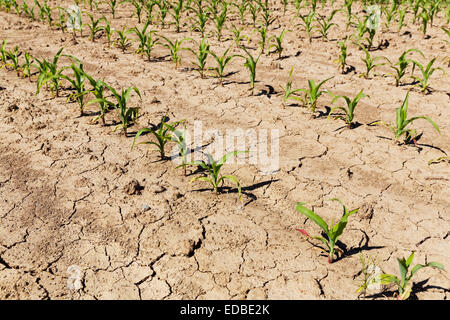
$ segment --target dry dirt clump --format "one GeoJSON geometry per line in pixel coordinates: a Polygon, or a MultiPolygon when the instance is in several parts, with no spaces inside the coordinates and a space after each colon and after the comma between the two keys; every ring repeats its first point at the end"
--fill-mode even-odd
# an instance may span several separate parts
{"type": "MultiPolygon", "coordinates": [[[[73,85],[63,78],[57,98],[44,85],[36,95],[38,73],[33,67],[30,80],[15,72],[11,58],[0,66],[0,299],[348,299],[365,298],[355,292],[361,284],[360,254],[373,257],[386,273],[399,274],[397,260],[415,251],[415,263],[438,261],[450,269],[450,170],[447,156],[450,151],[449,65],[448,18],[444,4],[423,36],[420,18],[413,24],[414,10],[408,7],[403,28],[399,31],[397,14],[387,27],[385,10],[368,53],[381,64],[365,75],[365,51],[358,48],[356,37],[348,38],[345,73],[339,68],[340,42],[357,33],[357,20],[368,14],[360,0],[352,2],[353,24],[346,28],[347,16],[345,8],[335,13],[326,40],[315,27],[308,38],[304,22],[297,15],[294,1],[289,1],[284,13],[282,1],[269,0],[270,14],[264,53],[259,56],[264,25],[264,2],[250,1],[258,10],[255,26],[248,6],[243,25],[237,7],[229,4],[227,18],[219,39],[211,13],[205,31],[212,52],[220,58],[225,51],[237,55],[226,66],[220,80],[216,61],[210,53],[203,74],[192,51],[180,49],[178,62],[170,53],[169,42],[186,38],[180,47],[197,50],[202,38],[200,28],[192,28],[193,11],[183,13],[178,34],[173,16],[168,14],[163,27],[157,6],[148,30],[161,44],[154,45],[149,56],[137,53],[140,44],[135,33],[127,33],[130,43],[117,43],[120,34],[114,32],[108,45],[106,30],[99,31],[92,42],[88,26],[72,42],[73,34],[58,27],[58,9],[53,9],[53,22],[35,20],[0,5],[0,41],[7,40],[5,48],[12,53],[17,45],[23,65],[26,51],[34,58],[52,60],[59,48],[82,61],[84,72],[118,90],[136,86],[141,94],[131,91],[127,107],[139,107],[138,117],[127,128],[127,138],[122,131],[120,113],[111,107],[102,126],[98,103],[87,104],[81,117],[73,85]],[[186,119],[178,128],[185,128],[193,135],[195,125],[201,121],[202,131],[215,130],[219,133],[204,138],[200,149],[219,141],[231,129],[278,131],[279,168],[268,170],[248,161],[225,164],[220,173],[237,177],[242,187],[242,203],[234,185],[228,181],[217,196],[206,182],[189,180],[201,173],[196,166],[188,166],[186,174],[173,161],[161,159],[154,145],[132,144],[135,134],[144,127],[156,129],[165,115],[170,123],[186,119]],[[304,202],[328,222],[339,217],[341,208],[329,198],[339,198],[349,208],[357,208],[340,240],[344,255],[330,265],[323,253],[304,239],[296,227],[319,235],[319,228],[295,210],[297,202],[304,202]],[[418,80],[410,79],[412,63],[397,87],[388,62],[396,63],[403,52],[414,47],[424,53],[410,52],[407,57],[425,65],[435,57],[434,67],[440,67],[429,77],[429,86],[422,93],[418,80]],[[396,112],[409,92],[408,118],[424,114],[439,125],[440,135],[427,120],[420,119],[409,125],[419,134],[407,144],[397,144],[389,127],[371,124],[379,120],[394,125],[396,112]],[[323,84],[314,115],[303,102],[304,92],[297,92],[297,100],[283,100],[285,84],[291,81],[293,89],[308,88],[308,79],[317,82],[333,77],[323,84]],[[328,117],[331,108],[346,105],[344,98],[334,102],[330,93],[354,98],[362,90],[367,96],[358,101],[353,125],[348,128],[343,121],[328,117]],[[247,53],[236,44],[234,32],[242,28],[240,44],[258,61],[253,91],[246,62],[247,53]],[[284,29],[283,52],[277,54],[273,36],[279,36],[284,29]]],[[[104,16],[115,30],[144,27],[145,13],[140,24],[131,3],[120,4],[114,16],[105,2],[91,8],[87,2],[83,7],[83,23],[91,24],[87,12],[96,20],[104,16]]],[[[450,299],[450,274],[429,268],[417,273],[412,297],[420,299],[450,299]]],[[[344,0],[317,2],[314,27],[344,5],[344,0]]],[[[311,10],[311,2],[304,2],[298,13],[306,20],[311,10]]],[[[51,8],[70,6],[72,1],[47,1],[51,8]]],[[[389,287],[385,293],[366,298],[392,298],[395,287],[389,287]]],[[[72,58],[61,56],[58,66],[71,66],[72,58]]],[[[137,142],[156,141],[152,134],[141,135],[137,142]]],[[[105,89],[105,99],[115,101],[110,89],[105,89]]],[[[166,152],[169,158],[176,144],[171,141],[166,152]]],[[[93,93],[86,93],[84,102],[95,99],[93,93]]],[[[72,79],[73,71],[66,69],[63,73],[72,79]]],[[[413,75],[422,77],[418,66],[413,75]]],[[[93,87],[86,80],[86,90],[93,87]]]]}

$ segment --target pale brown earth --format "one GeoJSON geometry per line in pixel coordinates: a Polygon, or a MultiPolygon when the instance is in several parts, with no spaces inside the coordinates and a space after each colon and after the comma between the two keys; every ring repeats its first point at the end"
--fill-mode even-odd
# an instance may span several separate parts
{"type": "MultiPolygon", "coordinates": [[[[293,6],[283,17],[278,0],[275,15],[280,18],[270,26],[269,35],[278,34],[287,25],[292,31],[285,38],[286,59],[263,55],[258,65],[255,95],[250,95],[247,71],[238,57],[227,68],[232,74],[225,79],[222,87],[212,76],[202,80],[193,69],[191,52],[183,51],[181,65],[175,69],[165,48],[159,45],[154,51],[155,61],[147,62],[135,53],[136,43],[124,53],[116,47],[109,48],[104,37],[93,43],[87,37],[87,31],[73,43],[71,37],[42,22],[32,22],[13,13],[0,12],[0,40],[8,39],[8,49],[16,45],[37,57],[52,58],[59,48],[81,60],[87,72],[118,88],[136,85],[142,94],[142,102],[134,95],[129,103],[140,108],[140,117],[127,138],[120,131],[112,132],[116,111],[107,115],[107,127],[89,124],[98,107],[87,106],[87,116],[80,117],[76,103],[66,103],[71,90],[63,90],[59,99],[44,90],[36,96],[35,75],[32,83],[3,68],[0,72],[0,299],[356,299],[359,283],[360,253],[376,258],[384,272],[399,274],[396,258],[416,252],[415,263],[438,261],[450,268],[449,218],[450,174],[449,162],[427,165],[429,160],[443,156],[450,151],[449,69],[445,59],[449,51],[441,28],[446,22],[441,11],[425,40],[408,13],[406,29],[411,35],[396,32],[396,25],[377,34],[376,43],[387,38],[390,46],[371,52],[395,60],[404,49],[419,48],[427,58],[413,57],[424,63],[437,56],[436,66],[442,67],[447,74],[436,71],[431,78],[432,93],[423,96],[413,85],[395,87],[393,78],[381,76],[391,71],[387,66],[380,67],[370,79],[360,79],[363,52],[350,44],[348,61],[357,70],[344,75],[338,72],[335,61],[339,51],[337,40],[354,31],[345,32],[345,13],[338,13],[335,19],[339,26],[331,29],[329,43],[315,37],[310,45],[301,27],[289,22],[294,17],[293,6]],[[280,129],[280,171],[270,175],[260,175],[258,166],[246,163],[225,165],[223,173],[237,175],[243,187],[245,207],[240,208],[235,188],[216,196],[203,182],[188,183],[195,168],[188,168],[188,178],[170,161],[160,162],[156,152],[146,153],[146,144],[130,150],[134,132],[150,124],[157,124],[166,112],[174,120],[186,119],[187,130],[192,131],[194,120],[203,120],[203,129],[247,129],[280,129]],[[362,88],[370,97],[361,100],[356,111],[356,120],[363,124],[355,129],[340,129],[344,122],[328,120],[326,116],[312,118],[308,110],[290,103],[283,107],[281,94],[291,67],[295,67],[294,88],[306,88],[308,79],[320,80],[334,76],[324,87],[336,94],[355,96],[362,88]],[[341,206],[326,200],[335,197],[340,198],[349,209],[360,208],[359,212],[351,217],[341,240],[347,248],[347,254],[332,264],[295,229],[301,228],[318,235],[319,228],[295,210],[296,202],[304,202],[328,220],[340,218],[341,206]],[[409,115],[427,115],[437,122],[441,130],[440,136],[427,121],[419,120],[412,125],[424,134],[416,145],[395,145],[390,131],[386,127],[365,125],[376,120],[395,122],[395,111],[411,88],[409,115]],[[68,266],[78,266],[82,273],[82,289],[70,290],[67,286],[68,266]],[[137,192],[132,188],[135,179],[142,188],[137,192]],[[268,94],[270,85],[276,93],[268,94]]],[[[415,276],[415,297],[421,299],[449,299],[449,273],[425,268],[415,276]]],[[[136,26],[130,5],[121,5],[112,23],[114,28],[136,26]]],[[[173,28],[153,27],[172,39],[187,37],[200,39],[199,33],[186,31],[176,35],[173,28]]],[[[221,52],[234,43],[226,29],[223,42],[210,37],[211,50],[221,52]]],[[[254,39],[248,45],[255,53],[257,36],[248,25],[243,32],[254,39]]],[[[324,112],[332,99],[326,94],[319,99],[318,110],[324,112]]],[[[95,15],[113,18],[103,4],[95,15]]],[[[392,288],[386,288],[388,292],[375,298],[392,298],[392,288]]],[[[331,4],[325,8],[319,7],[319,13],[330,13],[331,4]]],[[[68,58],[61,58],[61,65],[70,65],[68,58]]],[[[362,15],[360,4],[356,4],[355,13],[362,15]]],[[[233,23],[240,23],[233,12],[233,23]]]]}

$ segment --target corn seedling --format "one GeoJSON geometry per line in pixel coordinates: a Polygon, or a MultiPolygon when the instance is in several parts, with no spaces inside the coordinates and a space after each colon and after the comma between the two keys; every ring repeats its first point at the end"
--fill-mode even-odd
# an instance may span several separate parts
{"type": "MultiPolygon", "coordinates": [[[[164,116],[161,121],[159,127],[155,129],[149,128],[143,128],[138,131],[133,141],[132,150],[137,139],[144,133],[151,133],[156,138],[157,142],[151,141],[141,142],[138,144],[148,144],[153,145],[157,147],[156,151],[159,151],[161,160],[166,160],[165,151],[165,147],[168,142],[172,141],[172,136],[170,132],[180,123],[184,121],[184,120],[169,124],[166,123],[167,116],[164,116]]],[[[154,151],[153,149],[149,151],[154,151]]]]}
{"type": "Polygon", "coordinates": [[[221,41],[222,30],[225,24],[227,16],[228,10],[228,4],[227,2],[223,2],[221,11],[217,13],[213,11],[213,15],[214,23],[216,28],[217,40],[221,41]]]}
{"type": "Polygon", "coordinates": [[[256,27],[256,22],[258,15],[259,8],[258,6],[253,4],[253,1],[249,1],[248,4],[248,8],[252,18],[252,21],[253,27],[256,27]]]}
{"type": "Polygon", "coordinates": [[[144,25],[142,29],[143,30],[140,30],[136,27],[130,29],[132,33],[135,33],[138,38],[139,42],[139,46],[136,52],[137,53],[141,53],[145,51],[145,47],[147,42],[148,36],[147,29],[150,24],[148,20],[144,25]]]}
{"type": "Polygon", "coordinates": [[[302,8],[302,1],[304,0],[294,0],[296,12],[296,16],[299,16],[300,9],[302,8]]]}
{"type": "Polygon", "coordinates": [[[119,3],[121,4],[129,2],[135,9],[136,14],[138,19],[138,23],[141,23],[141,20],[142,12],[144,8],[144,2],[141,0],[124,0],[119,3]]]}
{"type": "Polygon", "coordinates": [[[188,148],[186,142],[186,126],[184,126],[184,130],[178,130],[174,127],[172,125],[166,124],[166,126],[170,128],[171,134],[171,140],[177,144],[179,152],[179,154],[181,158],[181,166],[183,166],[185,176],[187,175],[186,164],[187,164],[187,160],[188,148]]]}
{"type": "Polygon", "coordinates": [[[381,11],[385,14],[386,20],[385,25],[386,29],[389,29],[392,21],[396,15],[398,6],[398,4],[396,1],[392,1],[392,3],[390,7],[384,6],[381,7],[381,11]]]}
{"type": "Polygon", "coordinates": [[[208,163],[201,161],[195,161],[184,164],[184,166],[189,165],[194,165],[199,166],[206,171],[206,176],[198,176],[191,179],[190,182],[191,183],[195,181],[202,181],[210,183],[213,188],[215,193],[218,194],[220,186],[224,183],[225,180],[228,180],[232,182],[237,186],[239,199],[242,201],[241,188],[240,182],[235,176],[229,175],[220,175],[220,171],[222,167],[230,157],[234,157],[240,154],[244,153],[248,153],[248,151],[234,151],[224,155],[219,161],[215,161],[211,155],[207,153],[208,163]]]}
{"type": "MultiPolygon", "coordinates": [[[[420,269],[428,267],[436,268],[444,271],[444,266],[438,262],[429,262],[426,264],[418,264],[413,267],[409,270],[412,264],[414,257],[414,252],[412,252],[408,259],[402,258],[401,259],[397,258],[398,263],[400,271],[400,277],[390,274],[381,274],[379,280],[380,284],[383,285],[395,284],[398,288],[398,292],[397,299],[402,300],[408,299],[412,291],[413,284],[411,280],[412,278],[420,269]]],[[[376,281],[376,279],[373,280],[376,281]]]]}
{"type": "Polygon", "coordinates": [[[436,70],[440,70],[441,72],[445,74],[444,70],[443,69],[439,67],[435,68],[432,67],[436,59],[437,58],[433,58],[426,66],[424,66],[418,62],[414,60],[413,59],[414,66],[417,66],[421,72],[422,76],[423,77],[412,76],[417,82],[418,80],[421,90],[421,92],[424,93],[429,90],[429,80],[431,76],[436,70]]]}
{"type": "Polygon", "coordinates": [[[69,67],[58,68],[57,64],[63,50],[63,48],[61,48],[54,57],[52,61],[48,61],[44,59],[40,60],[36,58],[35,59],[38,65],[34,65],[38,70],[39,75],[37,82],[37,89],[36,94],[40,94],[39,93],[42,87],[45,84],[50,87],[51,92],[55,94],[57,98],[59,96],[60,80],[64,78],[62,72],[69,67]]]}
{"type": "Polygon", "coordinates": [[[16,71],[18,76],[20,76],[20,72],[21,66],[19,62],[19,58],[20,54],[18,46],[14,46],[16,47],[14,49],[10,51],[6,51],[6,55],[7,59],[9,59],[10,62],[6,64],[6,66],[10,66],[14,71],[16,71]]]}
{"type": "Polygon", "coordinates": [[[235,7],[236,7],[239,13],[240,20],[241,24],[245,24],[245,14],[247,10],[248,6],[248,0],[240,0],[242,1],[238,4],[232,2],[229,4],[235,7]]]}
{"type": "Polygon", "coordinates": [[[407,119],[407,112],[409,96],[409,91],[405,98],[401,107],[396,109],[396,121],[395,126],[393,126],[384,122],[379,121],[372,124],[377,124],[379,123],[391,129],[394,134],[395,138],[395,142],[398,143],[401,136],[405,135],[404,143],[407,143],[411,141],[414,141],[417,136],[415,129],[407,129],[407,126],[416,120],[421,119],[427,120],[436,130],[440,135],[440,131],[436,123],[427,116],[417,116],[407,119]]]}
{"type": "Polygon", "coordinates": [[[169,4],[172,11],[169,12],[170,14],[174,19],[175,20],[176,32],[179,33],[180,31],[181,18],[184,8],[184,0],[178,0],[177,5],[175,5],[169,4]]]}
{"type": "Polygon", "coordinates": [[[346,30],[347,31],[349,27],[352,23],[352,10],[353,0],[345,0],[344,6],[346,10],[347,15],[346,30]]]}
{"type": "Polygon", "coordinates": [[[264,53],[265,49],[266,42],[267,38],[267,28],[263,25],[261,23],[260,27],[259,27],[254,30],[259,33],[260,37],[259,46],[261,49],[261,53],[264,53]]]}
{"type": "Polygon", "coordinates": [[[79,106],[80,116],[84,116],[84,109],[85,105],[84,100],[84,96],[90,91],[85,90],[85,83],[86,77],[85,73],[83,69],[83,65],[79,62],[72,64],[71,68],[73,71],[73,75],[74,75],[73,79],[67,76],[63,76],[63,78],[70,82],[74,88],[76,92],[69,96],[68,100],[76,100],[79,106]]]}
{"type": "Polygon", "coordinates": [[[24,57],[25,61],[23,65],[21,66],[22,72],[24,77],[28,77],[28,78],[31,83],[31,67],[33,62],[31,55],[28,53],[30,52],[25,52],[24,57]]]}
{"type": "Polygon", "coordinates": [[[364,63],[366,67],[366,71],[360,75],[367,79],[368,79],[371,71],[373,70],[377,67],[383,65],[387,64],[385,63],[378,63],[378,64],[375,62],[381,59],[385,59],[389,61],[388,59],[382,56],[374,57],[372,58],[369,52],[366,48],[362,47],[365,53],[365,57],[360,59],[364,62],[364,63]]]}
{"type": "Polygon", "coordinates": [[[130,123],[135,123],[138,116],[138,107],[128,107],[127,104],[130,98],[132,91],[135,91],[141,99],[141,95],[137,87],[133,86],[126,89],[122,88],[120,93],[110,86],[106,84],[106,86],[113,94],[116,100],[116,104],[109,101],[104,101],[109,105],[111,105],[118,109],[121,123],[114,128],[114,133],[121,126],[125,136],[127,136],[127,129],[130,123]]]}
{"type": "Polygon", "coordinates": [[[398,26],[398,29],[397,29],[400,34],[401,30],[405,25],[404,21],[406,14],[407,7],[406,9],[406,7],[399,10],[398,26]]]}
{"type": "Polygon", "coordinates": [[[93,88],[91,91],[95,98],[87,102],[85,106],[96,103],[99,105],[99,115],[91,120],[95,124],[100,118],[102,121],[103,126],[106,124],[105,117],[106,114],[109,110],[109,105],[104,96],[104,91],[106,87],[106,83],[102,80],[96,80],[89,75],[85,73],[84,75],[88,80],[93,88]]]}
{"type": "Polygon", "coordinates": [[[308,39],[310,43],[312,42],[312,38],[311,34],[313,29],[313,24],[316,13],[312,11],[308,15],[304,16],[300,16],[301,21],[302,19],[303,25],[303,26],[307,34],[308,39]]]}
{"type": "Polygon", "coordinates": [[[328,119],[336,110],[340,110],[344,112],[344,115],[338,115],[333,118],[337,119],[341,119],[344,120],[347,125],[348,128],[352,128],[354,125],[353,121],[354,117],[354,112],[357,104],[361,98],[366,97],[368,96],[363,93],[362,89],[353,100],[346,96],[337,96],[333,99],[332,103],[333,103],[340,98],[344,99],[347,105],[346,107],[339,106],[337,107],[332,108],[328,116],[328,119]]]}
{"type": "Polygon", "coordinates": [[[193,53],[197,60],[192,63],[197,67],[196,71],[198,71],[202,79],[203,77],[204,79],[204,72],[206,68],[206,63],[207,57],[209,53],[210,48],[210,44],[205,36],[198,45],[198,51],[194,51],[194,50],[189,48],[188,50],[193,53]]]}
{"type": "Polygon", "coordinates": [[[405,51],[401,54],[396,64],[391,63],[390,67],[395,70],[395,75],[394,73],[395,81],[396,81],[395,85],[398,86],[401,84],[401,79],[405,76],[407,68],[412,62],[413,64],[413,60],[409,59],[406,58],[407,54],[411,52],[416,52],[420,54],[424,57],[424,54],[419,50],[414,48],[405,51]]]}
{"type": "Polygon", "coordinates": [[[101,26],[100,25],[101,21],[106,19],[103,17],[98,19],[94,19],[92,15],[88,13],[87,14],[90,20],[90,24],[86,24],[85,27],[86,25],[89,29],[90,33],[90,38],[92,42],[94,42],[97,34],[101,32],[104,28],[101,26]]]}
{"type": "Polygon", "coordinates": [[[151,25],[153,21],[152,16],[153,18],[153,10],[156,4],[156,2],[152,0],[147,0],[145,3],[145,8],[147,19],[147,20],[151,25]]]}
{"type": "Polygon", "coordinates": [[[202,37],[204,37],[204,35],[206,24],[209,19],[209,17],[208,12],[204,10],[202,3],[202,0],[194,0],[196,7],[188,6],[187,9],[193,12],[194,15],[196,19],[193,23],[193,29],[200,32],[202,37]]]}
{"type": "Polygon", "coordinates": [[[277,19],[271,17],[271,12],[269,8],[268,0],[264,0],[264,2],[261,0],[257,0],[259,6],[262,11],[262,13],[261,15],[263,19],[263,23],[266,28],[268,28],[270,24],[271,24],[277,19]]]}
{"type": "Polygon", "coordinates": [[[242,28],[238,29],[237,27],[233,25],[231,31],[233,34],[235,43],[238,48],[241,44],[241,40],[245,39],[248,41],[250,41],[249,37],[245,35],[242,35],[242,30],[245,28],[242,28]]]}
{"type": "Polygon", "coordinates": [[[268,52],[271,54],[276,53],[278,53],[278,59],[281,59],[282,55],[284,49],[282,43],[283,43],[283,39],[285,35],[289,30],[284,29],[280,34],[279,36],[273,36],[269,38],[269,43],[272,42],[272,43],[269,47],[269,51],[273,48],[275,50],[271,52],[268,52]]]}
{"type": "Polygon", "coordinates": [[[244,65],[249,71],[250,79],[250,83],[252,94],[253,94],[255,84],[256,76],[256,67],[262,53],[262,52],[259,54],[257,58],[256,58],[250,54],[250,53],[245,47],[241,47],[241,48],[247,55],[247,57],[243,57],[246,59],[244,65]]]}
{"type": "Polygon", "coordinates": [[[125,52],[126,49],[131,46],[131,40],[126,36],[134,31],[132,30],[134,29],[127,29],[127,31],[125,26],[123,26],[122,30],[114,30],[115,34],[116,32],[118,36],[118,38],[116,41],[117,46],[123,51],[121,52],[125,52]]]}
{"type": "Polygon", "coordinates": [[[308,80],[308,84],[309,88],[307,89],[299,89],[299,91],[303,91],[305,94],[304,102],[305,106],[309,108],[314,115],[316,107],[317,106],[318,98],[324,93],[330,94],[328,90],[320,90],[320,88],[324,83],[333,78],[334,77],[330,77],[320,82],[316,85],[314,81],[315,80],[308,80]]]}
{"type": "Polygon", "coordinates": [[[282,88],[284,92],[283,99],[283,106],[287,100],[295,100],[300,101],[301,99],[300,97],[296,96],[296,93],[300,91],[302,91],[302,89],[292,89],[293,76],[293,72],[294,68],[293,66],[290,71],[288,80],[284,88],[282,88]]]}
{"type": "Polygon", "coordinates": [[[222,86],[222,80],[224,76],[224,70],[226,66],[231,60],[240,55],[228,55],[228,53],[231,48],[230,46],[223,54],[222,56],[219,56],[213,52],[208,50],[208,52],[215,60],[217,64],[217,67],[211,69],[216,72],[216,73],[219,79],[219,82],[222,86]]]}
{"type": "Polygon", "coordinates": [[[3,40],[0,49],[1,56],[1,60],[3,64],[3,66],[5,65],[7,60],[6,51],[6,47],[7,41],[5,40],[3,40]]]}
{"type": "Polygon", "coordinates": [[[165,26],[165,22],[167,15],[167,14],[169,11],[169,2],[165,0],[156,0],[156,3],[158,7],[159,10],[160,22],[163,29],[165,26]]]}
{"type": "Polygon", "coordinates": [[[336,13],[340,11],[341,10],[337,9],[335,11],[334,9],[328,18],[323,17],[319,17],[318,24],[319,24],[319,28],[318,29],[322,37],[322,39],[328,41],[328,33],[332,26],[336,24],[332,22],[332,20],[336,13]]]}
{"type": "Polygon", "coordinates": [[[105,17],[104,22],[105,20],[105,25],[103,29],[104,29],[107,38],[107,42],[109,46],[111,43],[111,37],[114,31],[114,30],[111,26],[108,20],[105,17]]]}
{"type": "Polygon", "coordinates": [[[160,36],[167,42],[163,44],[161,44],[169,50],[172,61],[175,65],[175,68],[178,67],[181,61],[180,51],[183,50],[188,50],[187,48],[181,47],[182,43],[187,40],[193,40],[190,38],[184,38],[180,40],[171,41],[171,40],[163,36],[160,36]]]}
{"type": "Polygon", "coordinates": [[[59,6],[57,7],[58,11],[58,20],[57,27],[64,33],[67,26],[66,15],[66,9],[59,6]]]}
{"type": "Polygon", "coordinates": [[[108,6],[110,7],[113,18],[113,19],[115,18],[115,14],[117,9],[117,7],[119,4],[118,0],[111,0],[107,1],[108,6]]]}
{"type": "Polygon", "coordinates": [[[309,233],[302,229],[295,229],[300,232],[307,237],[308,241],[310,238],[313,239],[318,240],[325,244],[327,249],[321,248],[328,253],[328,262],[332,263],[335,257],[335,250],[339,249],[335,247],[336,243],[342,234],[347,224],[349,216],[357,212],[360,209],[356,209],[349,211],[347,209],[339,199],[333,198],[332,201],[338,201],[342,205],[343,209],[343,214],[341,218],[337,224],[333,224],[333,222],[329,225],[318,215],[304,206],[302,206],[306,203],[301,202],[297,203],[296,210],[318,225],[323,231],[327,237],[327,238],[320,236],[310,236],[309,233]]]}
{"type": "Polygon", "coordinates": [[[355,293],[362,293],[365,298],[367,290],[371,288],[374,283],[378,284],[380,279],[381,269],[378,267],[376,259],[369,256],[366,261],[364,254],[360,253],[361,269],[359,273],[362,277],[362,283],[355,293]]]}
{"type": "Polygon", "coordinates": [[[347,46],[346,41],[339,41],[338,44],[340,48],[340,53],[337,61],[335,62],[338,62],[339,68],[342,74],[345,74],[346,72],[347,62],[346,64],[347,52],[347,46]]]}

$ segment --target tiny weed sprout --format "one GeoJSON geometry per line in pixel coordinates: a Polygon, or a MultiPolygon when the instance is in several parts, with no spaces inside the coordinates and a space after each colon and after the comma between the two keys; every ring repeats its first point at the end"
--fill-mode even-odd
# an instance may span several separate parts
{"type": "Polygon", "coordinates": [[[307,237],[307,239],[311,238],[320,241],[325,244],[328,250],[322,249],[328,252],[328,262],[332,263],[335,257],[335,249],[341,250],[335,247],[336,243],[343,232],[347,224],[349,216],[357,212],[360,209],[356,209],[349,211],[347,209],[342,203],[339,199],[333,198],[332,201],[338,201],[342,205],[343,209],[343,214],[341,218],[337,224],[333,224],[333,222],[329,225],[318,215],[312,211],[302,205],[306,204],[301,202],[297,203],[296,210],[318,225],[323,231],[327,237],[327,238],[320,236],[310,236],[309,233],[302,229],[295,229],[300,232],[307,237]]]}
{"type": "Polygon", "coordinates": [[[401,54],[396,64],[391,63],[390,67],[395,70],[394,78],[395,76],[395,85],[398,86],[401,84],[401,79],[405,76],[407,68],[411,62],[412,64],[414,60],[408,59],[406,58],[407,54],[411,52],[416,52],[420,54],[424,57],[423,53],[419,50],[414,48],[405,51],[401,54]]]}
{"type": "Polygon", "coordinates": [[[101,21],[106,19],[103,17],[98,19],[94,19],[92,15],[88,13],[87,14],[90,20],[90,24],[86,24],[85,27],[86,25],[89,29],[90,33],[90,38],[92,42],[94,42],[97,34],[101,32],[104,28],[101,26],[100,25],[101,21]]]}
{"type": "MultiPolygon", "coordinates": [[[[412,291],[413,285],[411,279],[420,269],[428,267],[436,268],[444,271],[444,266],[438,262],[429,262],[426,264],[418,264],[413,267],[409,270],[412,264],[414,257],[414,252],[412,252],[408,259],[402,258],[401,259],[397,258],[398,263],[400,271],[400,277],[390,274],[381,274],[379,280],[380,284],[383,285],[395,284],[398,288],[398,292],[397,299],[402,300],[408,299],[412,291]]],[[[372,279],[373,282],[377,281],[377,279],[372,279]]]]}
{"type": "MultiPolygon", "coordinates": [[[[155,150],[159,151],[161,160],[166,160],[165,151],[165,147],[168,142],[172,141],[172,137],[171,133],[179,123],[183,122],[184,120],[169,124],[166,122],[167,116],[164,116],[162,119],[160,125],[153,129],[151,128],[143,128],[138,131],[133,141],[132,150],[138,137],[145,133],[152,133],[157,140],[157,142],[149,141],[138,143],[141,144],[149,144],[153,145],[157,147],[155,150]]],[[[148,151],[154,151],[153,149],[148,151]]]]}
{"type": "Polygon", "coordinates": [[[245,47],[241,47],[241,49],[243,49],[247,55],[244,65],[249,70],[250,78],[250,82],[252,94],[253,94],[255,84],[256,76],[256,67],[262,52],[260,53],[256,59],[250,53],[245,47]]]}
{"type": "Polygon", "coordinates": [[[240,55],[228,55],[228,53],[231,48],[230,46],[223,54],[223,55],[219,57],[218,55],[211,51],[207,51],[215,60],[217,64],[217,67],[212,68],[216,73],[219,79],[219,84],[223,85],[224,70],[226,66],[231,60],[240,55]]]}
{"type": "Polygon", "coordinates": [[[284,49],[282,43],[285,35],[289,30],[284,29],[280,34],[279,36],[273,36],[269,38],[269,42],[273,42],[274,43],[269,46],[269,51],[273,48],[275,50],[271,52],[268,52],[271,54],[276,53],[278,53],[278,59],[281,59],[282,55],[284,49]]]}
{"type": "Polygon", "coordinates": [[[429,80],[431,76],[436,70],[442,71],[445,75],[445,71],[441,68],[440,67],[434,68],[432,67],[436,59],[437,58],[433,58],[426,66],[424,66],[418,62],[414,60],[413,59],[414,66],[417,66],[421,72],[422,76],[423,77],[411,76],[419,83],[420,87],[422,93],[426,93],[429,89],[429,80]]]}
{"type": "Polygon", "coordinates": [[[204,78],[204,72],[206,68],[206,65],[207,57],[209,53],[210,45],[206,37],[203,37],[201,41],[198,45],[198,51],[189,48],[188,50],[193,53],[197,60],[192,63],[197,67],[196,71],[200,74],[201,78],[204,78]]]}
{"type": "Polygon", "coordinates": [[[339,115],[335,116],[335,119],[340,119],[344,120],[347,125],[348,128],[352,128],[354,125],[353,118],[354,120],[354,111],[359,100],[364,97],[368,96],[363,93],[362,89],[353,100],[346,96],[337,96],[333,99],[332,103],[334,103],[337,99],[342,98],[344,99],[347,105],[346,107],[339,106],[331,109],[330,114],[329,112],[328,119],[336,110],[340,110],[344,112],[344,115],[339,115]]]}
{"type": "Polygon", "coordinates": [[[238,197],[242,202],[241,187],[240,182],[235,176],[229,175],[220,175],[220,171],[224,163],[231,157],[233,157],[243,153],[248,153],[248,151],[234,151],[224,155],[219,161],[215,161],[211,155],[207,153],[208,163],[201,161],[195,161],[191,162],[178,166],[193,165],[199,166],[206,171],[206,176],[198,176],[191,179],[190,182],[191,183],[195,181],[202,181],[207,182],[211,184],[216,194],[220,193],[219,192],[219,187],[223,184],[226,179],[232,182],[237,186],[238,190],[238,197]]]}
{"type": "Polygon", "coordinates": [[[105,101],[107,104],[112,105],[119,111],[119,116],[122,124],[117,125],[114,129],[115,132],[121,126],[125,136],[127,137],[127,129],[130,123],[135,123],[138,116],[138,107],[127,107],[127,104],[130,98],[132,91],[135,91],[141,99],[141,95],[137,87],[133,86],[126,89],[122,89],[120,93],[110,86],[106,84],[106,86],[113,94],[116,100],[116,104],[108,101],[105,101]]]}
{"type": "Polygon", "coordinates": [[[330,94],[328,90],[320,90],[320,87],[326,82],[333,78],[334,77],[330,77],[320,82],[316,85],[314,81],[315,80],[308,80],[308,84],[309,88],[307,89],[299,89],[299,91],[303,91],[305,94],[304,102],[305,106],[309,108],[314,115],[317,106],[318,98],[324,93],[330,94]]]}
{"type": "Polygon", "coordinates": [[[365,63],[366,68],[365,72],[360,75],[366,79],[369,79],[370,73],[372,70],[379,66],[387,64],[385,63],[380,63],[376,64],[376,60],[377,61],[381,59],[385,59],[389,61],[386,57],[381,56],[375,57],[372,58],[369,52],[366,48],[362,47],[362,49],[365,53],[365,57],[360,59],[365,63]]]}
{"type": "Polygon", "coordinates": [[[161,44],[169,50],[172,61],[175,65],[176,69],[179,65],[181,61],[180,51],[183,50],[188,50],[187,48],[181,47],[184,41],[189,40],[193,40],[190,38],[184,38],[180,40],[171,41],[171,40],[163,36],[160,37],[166,41],[167,42],[163,44],[161,44]]]}
{"type": "Polygon", "coordinates": [[[415,140],[416,136],[417,138],[416,130],[412,129],[405,128],[411,123],[416,120],[421,119],[427,120],[436,130],[440,135],[440,131],[436,123],[427,116],[418,116],[407,119],[407,112],[409,96],[409,91],[405,98],[401,107],[396,109],[396,121],[395,126],[390,125],[384,122],[379,121],[372,124],[380,124],[385,126],[391,129],[395,136],[395,142],[399,143],[398,141],[401,136],[405,135],[404,143],[408,143],[415,140]]]}
{"type": "Polygon", "coordinates": [[[450,157],[448,156],[442,156],[444,157],[435,158],[437,159],[432,159],[429,161],[428,162],[428,166],[432,165],[430,164],[435,164],[446,161],[449,162],[450,162],[450,157]]]}

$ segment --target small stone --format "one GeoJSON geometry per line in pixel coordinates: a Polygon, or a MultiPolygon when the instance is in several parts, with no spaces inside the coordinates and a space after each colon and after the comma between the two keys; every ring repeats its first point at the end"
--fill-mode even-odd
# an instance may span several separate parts
{"type": "Polygon", "coordinates": [[[141,190],[145,188],[143,187],[142,187],[136,179],[134,179],[124,186],[123,190],[126,194],[131,195],[139,195],[141,194],[141,190]]]}
{"type": "Polygon", "coordinates": [[[150,206],[146,204],[143,204],[142,207],[142,211],[144,212],[150,210],[150,206]]]}

